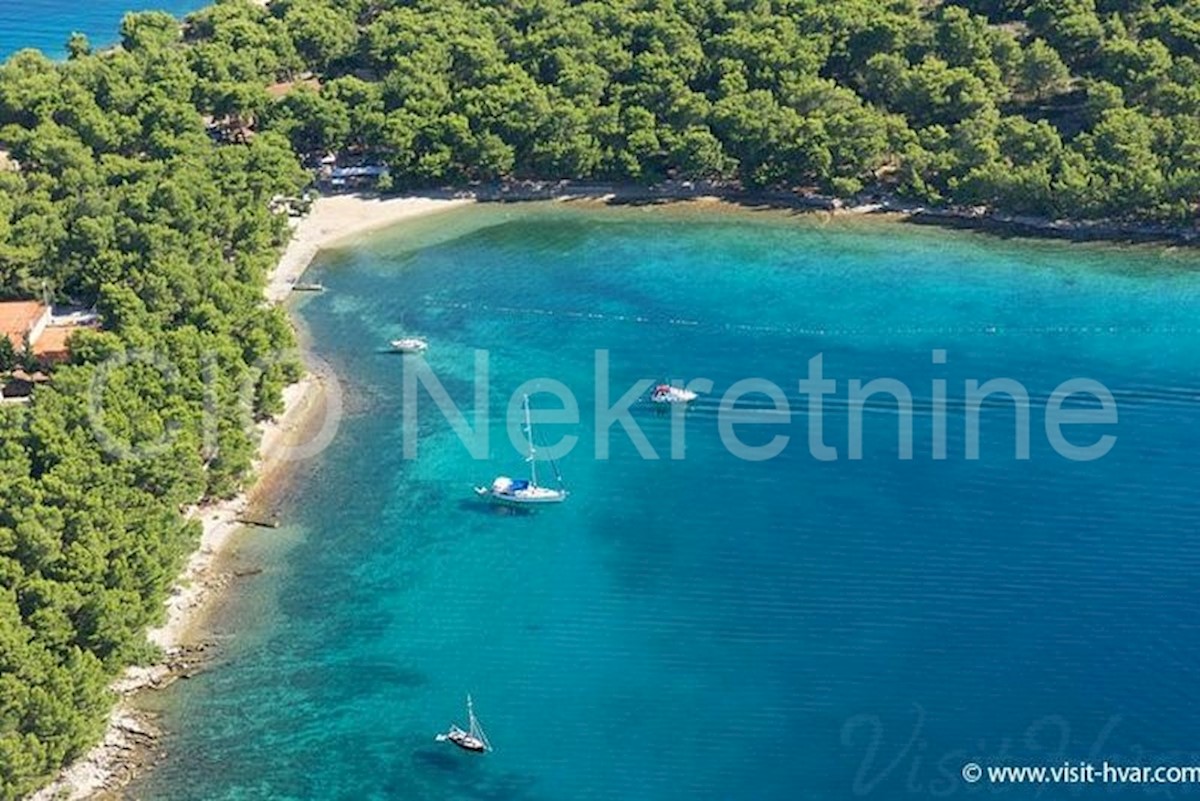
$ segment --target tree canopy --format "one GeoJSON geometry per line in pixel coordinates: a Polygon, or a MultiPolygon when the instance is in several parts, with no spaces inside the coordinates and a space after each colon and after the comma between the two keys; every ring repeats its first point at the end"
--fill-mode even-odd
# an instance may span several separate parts
{"type": "Polygon", "coordinates": [[[1200,4],[1195,1],[1098,5],[1092,0],[993,3],[841,0],[673,0],[598,2],[555,0],[502,4],[468,0],[437,2],[278,0],[265,9],[240,0],[226,0],[192,17],[186,33],[199,77],[196,97],[258,97],[260,85],[314,71],[321,88],[297,88],[273,103],[242,102],[261,130],[280,132],[302,156],[349,150],[387,162],[395,189],[515,178],[650,182],[668,178],[728,180],[754,187],[799,187],[841,195],[886,191],[930,203],[982,204],[1006,211],[1072,218],[1120,218],[1194,224],[1198,189],[1195,134],[1200,81],[1200,4]],[[1125,133],[1142,139],[1126,148],[1096,149],[1097,129],[1110,109],[1141,120],[1125,133]],[[1045,151],[1031,150],[1021,131],[1051,138],[1045,151]],[[1133,194],[1117,175],[1147,179],[1133,194]]]}
{"type": "MultiPolygon", "coordinates": [[[[1200,1],[1027,0],[936,2],[917,0],[343,0],[221,0],[181,22],[159,12],[129,14],[109,50],[72,35],[64,62],[23,50],[0,70],[0,294],[24,298],[43,291],[97,307],[104,329],[75,335],[71,359],[26,407],[0,406],[0,799],[18,798],[97,740],[109,702],[105,684],[124,666],[147,655],[143,630],[162,615],[162,600],[198,530],[180,512],[204,497],[227,496],[245,482],[254,450],[253,420],[279,409],[279,389],[296,376],[296,364],[274,357],[293,337],[282,312],[263,305],[262,284],[288,230],[268,200],[301,191],[309,179],[300,163],[333,150],[388,164],[392,188],[529,178],[651,182],[669,178],[723,180],[751,187],[809,188],[842,196],[885,191],[931,203],[984,204],[1001,210],[1070,218],[1120,218],[1194,225],[1200,188],[1200,1]]],[[[0,370],[13,365],[17,354],[0,349],[0,370]]]]}
{"type": "MultiPolygon", "coordinates": [[[[19,169],[0,172],[0,288],[6,297],[31,296],[46,286],[60,298],[97,304],[105,330],[75,334],[72,363],[56,368],[52,385],[39,387],[32,405],[0,407],[0,799],[18,798],[97,740],[110,702],[106,687],[115,672],[146,654],[145,628],[162,617],[162,601],[199,529],[180,512],[203,497],[231,495],[245,479],[254,450],[252,419],[278,407],[279,388],[297,375],[294,363],[275,364],[275,354],[293,342],[283,313],[262,304],[263,281],[287,226],[267,209],[272,194],[297,192],[308,181],[284,135],[265,131],[244,145],[222,146],[210,138],[195,100],[203,88],[175,20],[163,14],[138,14],[125,19],[121,50],[97,55],[75,38],[70,60],[58,64],[33,51],[18,53],[0,68],[0,139],[19,169]]],[[[0,353],[0,362],[12,362],[11,347],[0,353]]]]}

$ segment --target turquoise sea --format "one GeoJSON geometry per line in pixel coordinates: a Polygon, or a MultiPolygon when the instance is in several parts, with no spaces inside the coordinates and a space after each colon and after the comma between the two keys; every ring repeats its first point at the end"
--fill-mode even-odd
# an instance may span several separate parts
{"type": "Polygon", "coordinates": [[[66,57],[65,44],[72,32],[81,32],[87,35],[94,46],[105,46],[119,41],[119,24],[127,11],[159,10],[166,11],[180,17],[207,4],[204,0],[63,0],[3,0],[0,4],[0,60],[21,49],[36,48],[55,58],[66,57]]]}
{"type": "MultiPolygon", "coordinates": [[[[145,799],[467,799],[548,801],[1034,797],[1030,787],[980,789],[960,779],[962,764],[1199,763],[1197,596],[1200,444],[1199,261],[1186,251],[1007,240],[882,222],[834,222],[777,212],[698,212],[686,209],[492,205],[423,219],[322,257],[308,275],[330,289],[298,303],[316,351],[341,377],[346,413],[332,446],[298,470],[280,500],[285,526],[242,539],[234,566],[265,571],[245,579],[213,623],[221,664],[159,695],[168,759],[129,791],[145,799]],[[530,515],[501,514],[473,498],[471,485],[525,469],[504,431],[508,397],[523,381],[554,378],[576,392],[583,423],[540,426],[539,439],[581,438],[560,464],[573,495],[565,505],[530,515]],[[476,462],[422,393],[418,459],[403,458],[402,399],[406,360],[383,350],[402,331],[429,337],[428,365],[463,409],[471,407],[476,349],[490,351],[490,458],[476,462]],[[640,378],[711,378],[714,388],[685,415],[686,459],[670,460],[671,418],[637,403],[631,415],[662,459],[642,459],[618,424],[607,460],[595,458],[595,349],[610,351],[612,401],[640,378]],[[790,424],[736,429],[752,445],[791,434],[780,456],[759,463],[734,458],[721,443],[717,400],[734,382],[756,376],[775,382],[793,407],[790,424]],[[1118,423],[1071,426],[1066,436],[1078,445],[1115,433],[1112,452],[1095,462],[1070,462],[1048,446],[1043,409],[1055,386],[1077,376],[1104,383],[1118,403],[1118,423]],[[915,395],[915,458],[896,459],[898,414],[885,396],[867,403],[862,460],[848,460],[848,380],[901,379],[915,395]],[[1002,396],[983,404],[979,460],[964,459],[963,380],[1019,380],[1033,398],[1029,460],[1014,459],[1015,413],[1002,396]],[[807,448],[810,408],[796,385],[816,354],[839,385],[824,407],[825,442],[839,449],[837,461],[817,461],[807,448]],[[432,739],[452,721],[462,722],[469,691],[496,751],[476,758],[432,739]],[[947,460],[930,459],[934,380],[948,381],[947,460]]],[[[1079,786],[1037,787],[1037,798],[1083,798],[1079,786]]],[[[1106,788],[1103,797],[1140,797],[1142,788],[1106,788]]]]}

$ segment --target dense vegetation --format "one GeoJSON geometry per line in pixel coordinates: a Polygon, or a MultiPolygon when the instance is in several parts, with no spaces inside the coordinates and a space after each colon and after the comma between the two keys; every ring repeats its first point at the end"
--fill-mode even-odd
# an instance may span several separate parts
{"type": "Polygon", "coordinates": [[[390,165],[389,188],[528,178],[564,178],[646,182],[665,178],[734,180],[750,187],[808,187],[843,195],[872,191],[1056,216],[1131,218],[1193,224],[1200,190],[1200,1],[1018,0],[930,3],[917,0],[513,0],[274,0],[268,10],[246,0],[226,0],[192,16],[184,29],[162,13],[127,16],[118,49],[95,54],[84,37],[72,36],[64,63],[25,51],[0,68],[0,143],[11,154],[0,174],[0,291],[11,298],[45,292],[99,306],[106,330],[76,335],[73,358],[29,406],[0,408],[0,800],[19,796],[96,739],[110,700],[104,686],[120,667],[145,655],[143,629],[160,615],[163,596],[197,530],[180,512],[203,496],[229,495],[244,480],[253,451],[251,420],[274,412],[295,365],[271,360],[292,339],[284,316],[261,302],[262,279],[284,235],[284,222],[267,210],[271,195],[297,193],[307,180],[299,161],[334,150],[390,165]]]}
{"type": "Polygon", "coordinates": [[[6,296],[38,295],[43,284],[61,297],[97,303],[107,330],[76,334],[73,363],[59,368],[29,407],[0,406],[0,799],[15,798],[98,738],[111,699],[105,687],[119,668],[144,655],[146,624],[161,618],[164,595],[198,534],[196,522],[185,523],[180,511],[205,495],[229,495],[243,479],[255,450],[250,419],[276,410],[281,386],[293,378],[294,364],[259,366],[292,341],[284,314],[262,306],[263,280],[286,226],[267,210],[271,195],[297,191],[306,179],[284,137],[264,133],[246,145],[218,146],[207,134],[193,99],[205,90],[188,51],[171,45],[177,37],[177,23],[151,16],[131,18],[125,26],[126,51],[53,63],[33,52],[20,53],[0,69],[0,139],[21,168],[0,172],[0,287],[6,296]]]}
{"type": "Polygon", "coordinates": [[[933,203],[984,204],[1010,211],[1067,217],[1117,217],[1192,223],[1200,190],[1200,3],[1195,0],[999,0],[932,3],[919,0],[647,0],[615,2],[440,0],[275,0],[268,12],[244,2],[222,2],[193,18],[191,64],[200,78],[196,103],[287,136],[298,153],[351,149],[374,153],[389,163],[395,187],[528,177],[650,181],[667,177],[735,179],[749,186],[808,186],[843,196],[877,188],[933,203]],[[309,69],[318,73],[320,91],[300,89],[273,103],[261,85],[309,69]]]}

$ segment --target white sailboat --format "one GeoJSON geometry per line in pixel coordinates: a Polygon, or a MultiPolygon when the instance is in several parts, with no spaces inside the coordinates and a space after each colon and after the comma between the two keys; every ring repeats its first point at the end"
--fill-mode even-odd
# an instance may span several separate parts
{"type": "Polygon", "coordinates": [[[530,465],[530,479],[515,479],[508,476],[497,476],[489,487],[478,486],[474,489],[478,495],[500,503],[524,505],[559,503],[565,500],[568,494],[555,464],[551,460],[558,482],[558,488],[543,487],[538,484],[536,465],[536,450],[530,416],[528,396],[524,396],[525,431],[528,444],[528,461],[530,465]]]}
{"type": "Polygon", "coordinates": [[[437,735],[435,739],[439,742],[444,742],[448,741],[465,750],[477,753],[490,752],[492,748],[483,729],[473,711],[473,703],[469,693],[467,699],[467,707],[469,724],[466,730],[452,723],[448,731],[437,735]]]}

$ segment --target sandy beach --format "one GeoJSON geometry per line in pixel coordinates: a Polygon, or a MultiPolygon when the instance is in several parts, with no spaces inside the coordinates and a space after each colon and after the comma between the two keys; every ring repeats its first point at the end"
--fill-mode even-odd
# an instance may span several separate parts
{"type": "MultiPolygon", "coordinates": [[[[147,633],[150,640],[162,649],[167,659],[159,665],[129,668],[112,686],[122,699],[113,709],[103,741],[80,760],[66,768],[53,783],[29,797],[29,801],[51,801],[105,797],[114,794],[141,768],[151,763],[156,732],[152,723],[127,700],[139,691],[161,688],[204,659],[191,635],[204,610],[231,581],[217,569],[218,559],[244,525],[238,522],[266,485],[270,474],[288,464],[279,455],[312,439],[314,418],[325,416],[333,374],[313,367],[302,380],[284,390],[284,412],[276,419],[263,423],[254,486],[234,499],[195,507],[188,514],[203,522],[199,548],[191,555],[166,604],[166,622],[147,633]]],[[[414,218],[475,203],[549,200],[612,203],[668,203],[725,204],[740,208],[781,208],[858,216],[944,223],[946,214],[927,213],[929,220],[920,219],[926,210],[892,202],[850,206],[831,203],[828,198],[733,192],[709,185],[672,185],[654,188],[550,183],[476,189],[474,193],[388,197],[349,194],[319,197],[306,216],[292,220],[292,239],[266,281],[265,298],[273,304],[284,303],[316,255],[323,249],[345,245],[356,238],[414,218]]],[[[985,227],[974,216],[961,214],[972,226],[985,227]]],[[[1012,231],[1012,220],[1000,221],[1012,231]]]]}
{"type": "Polygon", "coordinates": [[[400,197],[382,198],[348,194],[322,197],[317,200],[308,214],[296,225],[291,242],[269,279],[266,291],[269,300],[276,303],[286,299],[294,283],[303,273],[320,250],[342,244],[354,238],[409,219],[471,203],[473,198],[400,197]]]}
{"type": "MultiPolygon", "coordinates": [[[[187,513],[203,525],[198,549],[191,554],[166,603],[167,612],[164,623],[146,633],[150,641],[161,648],[166,658],[158,665],[129,667],[111,686],[120,699],[111,712],[103,740],[78,761],[66,767],[52,783],[28,797],[28,801],[74,801],[111,796],[154,759],[153,750],[158,733],[155,724],[129,702],[140,691],[162,688],[203,660],[204,646],[191,641],[195,624],[231,578],[217,570],[218,559],[244,525],[238,521],[257,499],[271,474],[284,468],[313,436],[313,429],[324,421],[324,411],[334,399],[328,389],[336,379],[332,374],[311,366],[307,375],[283,391],[284,410],[280,415],[259,425],[261,437],[254,474],[254,485],[232,499],[198,505],[187,513]]],[[[410,219],[474,202],[466,198],[399,197],[383,199],[353,194],[317,198],[307,216],[293,221],[293,237],[266,282],[266,300],[277,305],[288,299],[294,284],[320,251],[356,237],[410,219]]]]}

